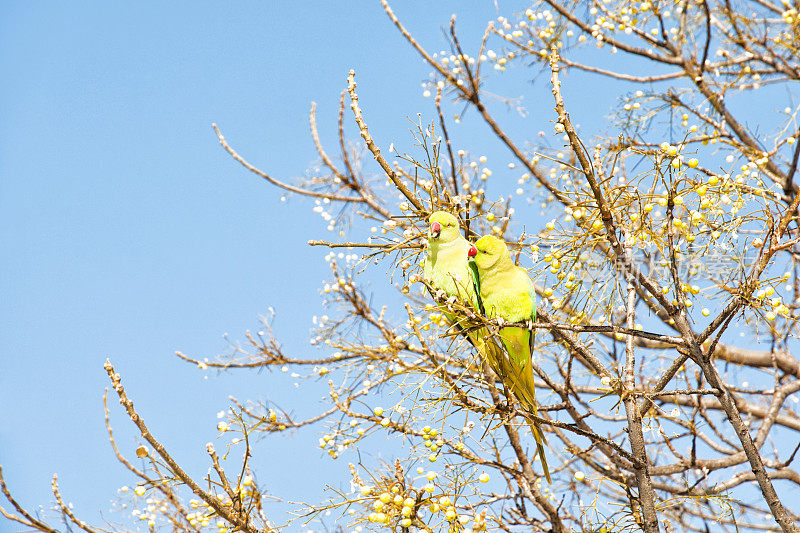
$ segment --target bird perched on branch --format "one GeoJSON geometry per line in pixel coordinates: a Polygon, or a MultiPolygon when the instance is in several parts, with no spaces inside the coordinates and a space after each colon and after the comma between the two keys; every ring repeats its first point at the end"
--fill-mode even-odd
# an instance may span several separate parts
{"type": "MultiPolygon", "coordinates": [[[[435,288],[444,291],[447,296],[453,296],[470,305],[477,311],[482,309],[475,287],[477,272],[471,270],[467,254],[472,244],[462,236],[458,219],[453,214],[438,210],[430,216],[427,253],[423,268],[423,277],[435,288]]],[[[503,357],[501,348],[495,341],[487,337],[488,333],[484,327],[466,334],[469,340],[499,377],[503,373],[499,365],[499,358],[503,357]]],[[[444,312],[449,321],[459,327],[463,320],[451,313],[444,312]]]]}
{"type": "MultiPolygon", "coordinates": [[[[467,252],[469,258],[473,258],[478,272],[479,295],[488,318],[501,318],[506,322],[523,322],[536,319],[536,301],[534,285],[526,271],[514,264],[505,242],[490,235],[481,238],[467,252]]],[[[501,361],[504,382],[512,391],[524,408],[534,415],[537,414],[534,379],[531,361],[535,332],[523,327],[504,327],[499,329],[499,335],[508,355],[508,361],[501,361]]],[[[551,481],[544,451],[545,436],[538,422],[532,421],[531,428],[537,447],[547,481],[551,481]]]]}
{"type": "Polygon", "coordinates": [[[449,212],[437,211],[430,216],[427,253],[423,268],[423,275],[426,280],[437,289],[441,289],[449,296],[453,296],[478,308],[476,294],[469,271],[467,253],[472,245],[462,236],[457,218],[449,212]]]}

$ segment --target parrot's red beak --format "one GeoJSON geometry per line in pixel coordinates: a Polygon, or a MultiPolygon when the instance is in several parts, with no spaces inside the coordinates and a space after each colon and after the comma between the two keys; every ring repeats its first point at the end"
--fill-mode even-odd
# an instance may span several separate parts
{"type": "Polygon", "coordinates": [[[475,246],[471,246],[469,250],[468,251],[468,257],[471,258],[476,256],[477,254],[477,249],[475,246]]]}
{"type": "Polygon", "coordinates": [[[433,222],[431,225],[430,229],[431,235],[433,238],[438,238],[440,234],[442,227],[441,229],[441,224],[438,222],[433,222]]]}

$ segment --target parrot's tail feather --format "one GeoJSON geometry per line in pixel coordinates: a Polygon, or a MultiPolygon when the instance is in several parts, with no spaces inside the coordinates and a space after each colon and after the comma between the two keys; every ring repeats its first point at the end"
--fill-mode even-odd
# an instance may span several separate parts
{"type": "Polygon", "coordinates": [[[546,438],[544,433],[540,425],[538,423],[536,424],[535,424],[538,431],[538,435],[537,442],[542,442],[543,444],[547,444],[546,438]]]}
{"type": "MultiPolygon", "coordinates": [[[[506,357],[500,345],[490,336],[484,327],[468,334],[468,337],[481,356],[489,365],[492,370],[497,376],[514,394],[519,401],[523,409],[534,415],[537,415],[537,404],[535,398],[535,386],[530,368],[526,369],[522,368],[506,357]]],[[[530,422],[531,431],[536,442],[537,449],[547,482],[551,484],[551,478],[545,454],[546,438],[539,424],[535,422],[530,422]]]]}
{"type": "Polygon", "coordinates": [[[537,446],[537,451],[541,462],[545,477],[549,485],[553,483],[552,482],[546,458],[544,446],[545,442],[544,435],[540,427],[536,423],[531,423],[531,427],[537,446]]]}

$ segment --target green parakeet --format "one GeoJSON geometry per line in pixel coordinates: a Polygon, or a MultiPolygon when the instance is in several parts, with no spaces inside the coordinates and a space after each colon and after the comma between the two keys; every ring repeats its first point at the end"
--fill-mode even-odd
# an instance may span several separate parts
{"type": "MultiPolygon", "coordinates": [[[[479,239],[467,253],[469,257],[473,257],[478,270],[482,303],[488,318],[501,318],[508,322],[518,322],[536,319],[536,302],[534,285],[527,272],[513,263],[505,242],[491,235],[479,239]]],[[[506,349],[509,360],[502,365],[507,384],[526,410],[536,415],[537,407],[531,358],[535,335],[529,329],[517,327],[500,328],[499,335],[506,349]]],[[[551,481],[544,451],[545,436],[539,424],[532,421],[531,427],[547,481],[551,481]]]]}
{"type": "Polygon", "coordinates": [[[438,211],[432,214],[429,219],[430,224],[428,241],[427,254],[423,268],[423,276],[434,287],[442,290],[449,296],[455,296],[465,302],[470,302],[477,310],[478,306],[476,294],[469,271],[467,253],[471,245],[461,234],[457,218],[448,212],[438,211]]]}
{"type": "MultiPolygon", "coordinates": [[[[443,291],[449,296],[455,296],[463,302],[469,302],[477,311],[481,308],[478,296],[474,286],[473,273],[470,268],[467,255],[471,245],[461,234],[457,218],[449,212],[437,211],[432,214],[429,219],[430,224],[426,259],[423,266],[423,276],[432,286],[443,291]]],[[[498,361],[503,356],[500,347],[494,340],[487,338],[485,327],[468,334],[468,338],[496,374],[501,375],[498,361]]],[[[449,313],[445,313],[450,323],[458,323],[458,318],[449,313]]]]}

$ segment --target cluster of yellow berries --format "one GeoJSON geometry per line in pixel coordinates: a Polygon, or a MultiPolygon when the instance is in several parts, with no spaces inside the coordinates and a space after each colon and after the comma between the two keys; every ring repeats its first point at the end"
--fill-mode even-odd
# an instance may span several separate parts
{"type": "Polygon", "coordinates": [[[442,307],[428,302],[425,306],[426,313],[428,313],[426,317],[428,321],[423,323],[423,318],[419,316],[414,316],[406,322],[406,330],[413,331],[415,327],[418,327],[424,331],[429,331],[432,325],[443,327],[448,327],[448,321],[445,315],[440,312],[438,312],[442,307]]]}
{"type": "Polygon", "coordinates": [[[684,165],[693,169],[698,167],[699,161],[695,158],[685,160],[679,153],[679,147],[669,144],[671,143],[664,142],[659,145],[660,150],[670,158],[672,158],[671,165],[675,170],[679,169],[684,165]]]}
{"type": "MultiPolygon", "coordinates": [[[[487,517],[486,511],[470,515],[459,511],[451,497],[445,494],[437,497],[431,494],[436,488],[429,482],[422,493],[418,493],[404,490],[396,484],[381,492],[376,488],[365,485],[361,486],[360,491],[361,495],[365,497],[363,501],[370,511],[366,518],[370,523],[390,525],[396,524],[402,527],[409,527],[413,524],[422,522],[421,510],[426,510],[431,514],[430,518],[434,520],[439,517],[452,524],[459,523],[462,527],[462,531],[480,531],[485,530],[487,517]],[[472,528],[463,527],[472,522],[472,528]]],[[[436,478],[436,472],[428,472],[427,477],[431,481],[436,478]]]]}
{"type": "Polygon", "coordinates": [[[439,450],[445,443],[444,439],[440,436],[438,436],[438,431],[434,428],[430,428],[429,426],[425,426],[422,431],[423,433],[423,445],[432,453],[428,456],[429,462],[434,462],[438,456],[437,453],[439,450]]]}
{"type": "MultiPolygon", "coordinates": [[[[767,286],[758,290],[755,295],[756,299],[761,302],[762,309],[770,309],[763,315],[767,320],[771,321],[775,320],[778,316],[789,316],[790,310],[783,302],[781,297],[775,295],[775,289],[771,286],[767,286]]],[[[784,281],[789,279],[789,274],[785,273],[782,278],[784,281]]]]}
{"type": "MultiPolygon", "coordinates": [[[[192,498],[189,501],[190,512],[186,514],[186,518],[191,526],[198,528],[204,528],[209,526],[214,516],[217,516],[217,512],[204,501],[192,498]]],[[[253,480],[250,476],[244,476],[238,490],[239,497],[243,500],[247,498],[259,498],[260,494],[256,490],[255,484],[253,480]]],[[[229,530],[231,525],[222,519],[218,519],[214,525],[219,532],[222,533],[229,530]]],[[[232,505],[231,499],[226,495],[216,495],[216,499],[224,506],[228,506],[232,505]]],[[[166,511],[167,501],[162,502],[162,511],[166,511]]]]}
{"type": "MultiPolygon", "coordinates": [[[[399,519],[399,524],[404,527],[409,527],[412,523],[412,518],[415,513],[416,499],[410,496],[406,497],[399,494],[400,489],[397,485],[391,487],[391,492],[383,492],[371,501],[370,507],[373,511],[368,516],[368,520],[373,523],[382,523],[387,524],[391,521],[399,519]]],[[[361,488],[361,493],[366,496],[370,495],[373,490],[369,487],[365,486],[361,488]]]]}
{"type": "MultiPolygon", "coordinates": [[[[131,516],[146,523],[150,528],[154,527],[159,516],[165,516],[169,511],[169,503],[166,499],[160,500],[150,496],[143,501],[144,507],[131,510],[131,516]]],[[[142,485],[138,485],[133,489],[133,494],[138,498],[144,497],[147,493],[148,488],[142,485]]],[[[127,486],[122,486],[117,493],[128,493],[131,489],[127,486]]],[[[128,505],[123,505],[124,509],[128,505]]]]}

